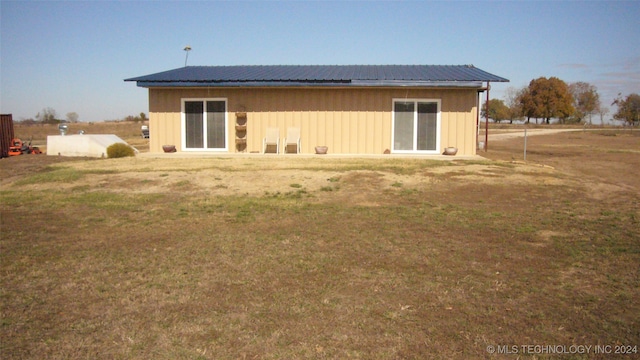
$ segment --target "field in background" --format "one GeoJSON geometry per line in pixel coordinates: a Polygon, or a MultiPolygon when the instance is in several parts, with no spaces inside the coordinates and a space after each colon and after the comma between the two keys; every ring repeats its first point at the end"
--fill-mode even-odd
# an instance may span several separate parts
{"type": "MultiPolygon", "coordinates": [[[[145,124],[148,125],[148,121],[144,123],[124,121],[117,122],[103,122],[89,123],[81,122],[68,124],[68,134],[78,134],[81,130],[88,134],[115,134],[137,149],[142,152],[147,152],[149,148],[149,139],[143,139],[141,136],[141,126],[145,124]]],[[[25,125],[15,122],[14,127],[15,136],[25,141],[32,139],[32,145],[40,147],[42,151],[46,151],[47,135],[59,135],[58,125],[47,124],[29,125],[25,125]]]]}
{"type": "MultiPolygon", "coordinates": [[[[486,161],[432,161],[413,159],[363,159],[272,157],[80,159],[43,156],[16,157],[0,160],[1,208],[0,256],[1,352],[3,359],[78,358],[133,359],[203,359],[358,358],[362,359],[547,358],[538,354],[491,355],[489,347],[533,345],[640,346],[640,133],[611,131],[568,133],[529,138],[527,164],[522,161],[522,138],[490,143],[486,161]]],[[[575,359],[612,358],[611,354],[590,353],[561,357],[575,359]]],[[[639,358],[637,353],[618,358],[639,358]]]]}

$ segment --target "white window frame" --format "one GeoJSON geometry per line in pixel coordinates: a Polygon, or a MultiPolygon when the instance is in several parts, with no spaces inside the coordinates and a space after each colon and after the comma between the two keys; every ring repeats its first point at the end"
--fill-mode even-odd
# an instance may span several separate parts
{"type": "Polygon", "coordinates": [[[403,153],[408,154],[440,154],[441,134],[441,99],[419,98],[393,98],[391,106],[392,118],[391,141],[391,152],[401,154],[403,153]],[[417,130],[418,123],[417,119],[418,113],[418,103],[437,103],[436,124],[436,150],[416,150],[417,143],[418,129],[417,130]],[[395,108],[395,102],[414,102],[413,141],[413,150],[395,150],[395,114],[396,116],[395,108]]]}
{"type": "Polygon", "coordinates": [[[182,151],[195,151],[200,152],[204,151],[211,152],[228,152],[229,147],[228,124],[228,98],[181,98],[181,135],[182,151]],[[225,148],[187,148],[186,129],[186,119],[185,106],[186,102],[199,102],[197,101],[204,102],[203,107],[204,111],[203,116],[203,134],[204,144],[208,143],[206,127],[206,120],[207,122],[206,111],[207,108],[206,103],[208,101],[223,101],[225,106],[224,119],[224,124],[225,148]]]}

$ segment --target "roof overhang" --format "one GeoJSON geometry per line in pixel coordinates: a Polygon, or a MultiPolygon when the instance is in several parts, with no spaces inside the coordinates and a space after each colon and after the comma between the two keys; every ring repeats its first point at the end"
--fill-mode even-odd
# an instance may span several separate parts
{"type": "Polygon", "coordinates": [[[312,87],[316,88],[345,87],[381,87],[385,88],[396,87],[435,88],[471,88],[475,89],[483,87],[483,82],[479,81],[469,81],[465,82],[455,81],[430,82],[418,81],[400,81],[383,80],[379,81],[361,81],[339,82],[281,82],[277,81],[271,82],[196,82],[188,81],[152,82],[138,81],[136,86],[147,88],[187,87],[247,87],[251,88],[258,87],[312,87]]]}

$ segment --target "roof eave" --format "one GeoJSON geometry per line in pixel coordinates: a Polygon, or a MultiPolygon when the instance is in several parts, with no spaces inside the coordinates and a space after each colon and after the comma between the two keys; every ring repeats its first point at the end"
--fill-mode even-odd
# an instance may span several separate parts
{"type": "Polygon", "coordinates": [[[440,88],[444,87],[451,88],[479,88],[483,86],[483,81],[421,81],[381,80],[367,81],[353,80],[355,81],[326,82],[322,81],[316,82],[274,81],[264,82],[260,81],[248,82],[212,82],[190,81],[168,81],[164,82],[152,81],[137,81],[137,86],[147,88],[187,87],[319,87],[323,88],[328,87],[409,87],[432,88],[440,88]]]}

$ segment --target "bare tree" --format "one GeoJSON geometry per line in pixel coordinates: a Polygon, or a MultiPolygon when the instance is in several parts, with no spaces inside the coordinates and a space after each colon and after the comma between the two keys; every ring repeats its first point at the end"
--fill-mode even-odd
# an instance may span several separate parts
{"type": "Polygon", "coordinates": [[[508,118],[512,124],[514,120],[518,120],[522,118],[522,106],[520,102],[520,98],[526,89],[517,89],[513,87],[509,87],[506,91],[504,104],[507,106],[509,115],[508,114],[508,118]]]}
{"type": "Polygon", "coordinates": [[[50,107],[46,107],[48,108],[45,108],[35,116],[36,120],[42,123],[55,123],[56,121],[56,114],[55,110],[50,107]]]}
{"type": "Polygon", "coordinates": [[[597,112],[600,116],[601,125],[604,126],[604,118],[610,111],[610,109],[604,106],[600,105],[597,110],[597,112]]]}
{"type": "Polygon", "coordinates": [[[67,120],[69,122],[74,123],[78,122],[79,116],[76,112],[70,112],[66,114],[67,120]]]}
{"type": "Polygon", "coordinates": [[[589,116],[589,124],[593,123],[592,122],[591,116],[595,113],[600,105],[600,100],[599,95],[595,86],[585,82],[577,82],[569,85],[569,90],[573,98],[575,111],[574,114],[578,122],[582,122],[586,116],[589,116]]]}

